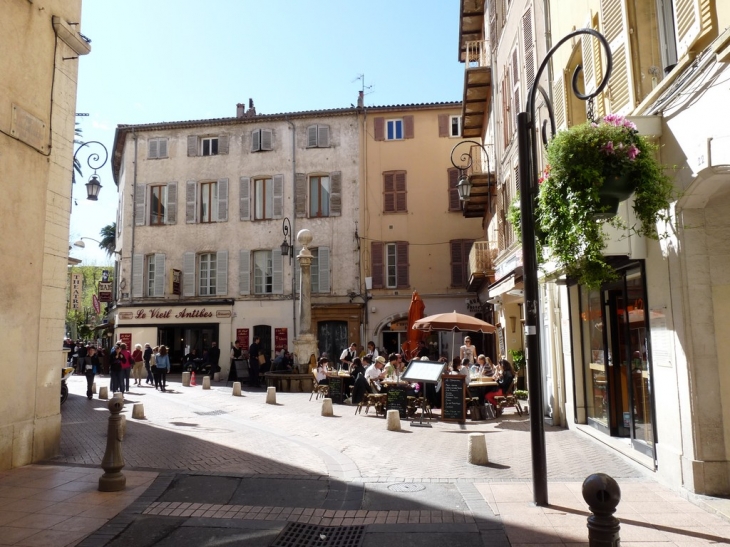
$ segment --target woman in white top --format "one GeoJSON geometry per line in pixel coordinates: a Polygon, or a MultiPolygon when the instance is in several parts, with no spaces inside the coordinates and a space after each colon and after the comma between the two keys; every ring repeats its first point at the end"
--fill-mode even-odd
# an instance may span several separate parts
{"type": "Polygon", "coordinates": [[[471,345],[471,340],[468,336],[464,338],[464,345],[461,346],[460,351],[460,360],[468,359],[469,363],[469,366],[474,363],[476,355],[475,354],[475,347],[471,345]]]}

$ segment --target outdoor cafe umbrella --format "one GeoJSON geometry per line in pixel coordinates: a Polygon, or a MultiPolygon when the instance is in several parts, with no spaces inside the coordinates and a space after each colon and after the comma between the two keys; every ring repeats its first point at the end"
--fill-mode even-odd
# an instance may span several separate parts
{"type": "Polygon", "coordinates": [[[454,312],[431,315],[418,320],[414,324],[412,328],[418,330],[430,332],[431,331],[452,331],[452,360],[453,356],[455,334],[456,331],[491,333],[495,333],[496,327],[491,324],[474,317],[458,313],[454,312]]]}
{"type": "Polygon", "coordinates": [[[417,291],[414,290],[408,313],[408,319],[407,340],[403,343],[401,348],[409,360],[415,357],[418,350],[419,342],[424,338],[425,332],[414,330],[413,326],[415,322],[423,317],[425,308],[425,304],[419,295],[417,291]]]}

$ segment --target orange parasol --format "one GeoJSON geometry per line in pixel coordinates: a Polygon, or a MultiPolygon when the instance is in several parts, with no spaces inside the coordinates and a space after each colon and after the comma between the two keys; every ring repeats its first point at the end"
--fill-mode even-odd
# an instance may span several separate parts
{"type": "Polygon", "coordinates": [[[408,321],[407,340],[402,344],[401,348],[407,358],[410,359],[414,358],[417,354],[419,346],[419,342],[425,337],[425,332],[414,330],[413,326],[415,322],[424,316],[425,304],[416,291],[414,290],[409,308],[408,317],[408,321]]]}

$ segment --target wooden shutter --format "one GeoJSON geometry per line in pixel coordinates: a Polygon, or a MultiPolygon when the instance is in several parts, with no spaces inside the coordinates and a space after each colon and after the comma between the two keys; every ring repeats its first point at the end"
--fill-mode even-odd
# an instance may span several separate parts
{"type": "Polygon", "coordinates": [[[407,198],[406,175],[406,171],[395,172],[395,208],[397,212],[403,212],[407,211],[407,198]]]}
{"type": "Polygon", "coordinates": [[[239,190],[240,218],[243,221],[247,221],[251,219],[250,208],[250,177],[240,177],[239,190]]]}
{"type": "Polygon", "coordinates": [[[341,171],[330,173],[330,181],[331,185],[330,190],[330,216],[340,216],[342,208],[342,180],[341,171]]]}
{"type": "Polygon", "coordinates": [[[151,159],[158,158],[158,140],[156,139],[149,139],[148,144],[148,159],[151,159]]]}
{"type": "Polygon", "coordinates": [[[167,184],[167,202],[165,212],[166,214],[165,219],[165,223],[171,225],[176,224],[177,214],[177,182],[172,182],[167,184]]]}
{"type": "MultiPolygon", "coordinates": [[[[582,63],[585,89],[583,93],[588,94],[593,93],[598,87],[602,78],[603,72],[601,54],[601,45],[599,41],[593,37],[585,34],[581,38],[582,63]]],[[[603,93],[602,93],[594,99],[595,105],[594,116],[598,119],[602,118],[605,114],[605,109],[603,99],[603,93]]],[[[585,26],[598,31],[597,23],[592,20],[585,26]]]]}
{"type": "Polygon", "coordinates": [[[251,150],[252,152],[256,152],[261,150],[261,130],[257,129],[252,131],[251,150]]]}
{"type": "Polygon", "coordinates": [[[162,139],[158,139],[158,158],[166,158],[168,155],[168,142],[167,138],[160,138],[162,139]]]}
{"type": "Polygon", "coordinates": [[[414,117],[411,115],[403,116],[404,134],[404,139],[410,139],[414,138],[414,117]]]}
{"type": "Polygon", "coordinates": [[[408,242],[404,241],[396,242],[396,260],[397,282],[397,288],[405,288],[409,287],[409,269],[408,242]]]}
{"type": "Polygon", "coordinates": [[[463,276],[465,256],[464,258],[463,240],[453,240],[450,242],[451,264],[451,287],[462,287],[465,285],[463,276]]]}
{"type": "Polygon", "coordinates": [[[272,248],[272,294],[283,294],[283,256],[279,247],[272,248]]]}
{"type": "Polygon", "coordinates": [[[280,174],[273,176],[273,214],[272,218],[278,219],[283,217],[283,210],[284,176],[280,174]]]}
{"type": "Polygon", "coordinates": [[[150,258],[154,260],[155,274],[153,290],[153,296],[158,297],[164,296],[165,278],[166,271],[165,270],[165,254],[156,254],[150,258]]]}
{"type": "Polygon", "coordinates": [[[239,255],[239,294],[244,295],[250,295],[251,269],[250,265],[251,253],[249,250],[240,250],[239,255]]]}
{"type": "Polygon", "coordinates": [[[186,223],[195,223],[196,219],[196,193],[197,185],[196,181],[186,181],[186,223]]]}
{"type": "Polygon", "coordinates": [[[702,0],[673,0],[675,32],[677,46],[677,58],[679,59],[688,52],[699,36],[702,30],[701,8],[700,4],[702,0]]]}
{"type": "Polygon", "coordinates": [[[507,90],[508,84],[508,74],[505,69],[504,76],[501,83],[501,102],[502,126],[503,148],[507,148],[510,142],[509,121],[510,110],[508,104],[508,98],[510,95],[507,90]]]}
{"type": "Polygon", "coordinates": [[[224,222],[228,220],[228,208],[229,186],[229,181],[227,177],[222,179],[218,179],[217,184],[217,222],[224,222]]]}
{"type": "Polygon", "coordinates": [[[441,137],[450,137],[450,118],[449,114],[438,114],[438,135],[441,139],[441,137]]]}
{"type": "Polygon", "coordinates": [[[383,255],[384,247],[383,243],[378,241],[373,241],[371,244],[371,264],[372,286],[375,289],[382,289],[384,284],[384,259],[383,255]]]}
{"type": "Polygon", "coordinates": [[[536,64],[536,60],[532,10],[532,5],[529,5],[522,17],[522,30],[523,54],[525,81],[525,92],[528,93],[533,85],[537,69],[536,64]]]}
{"type": "Polygon", "coordinates": [[[495,0],[488,0],[487,10],[489,19],[489,34],[488,38],[490,43],[489,46],[493,51],[496,47],[498,42],[497,29],[497,15],[496,4],[495,0]]]}
{"type": "Polygon", "coordinates": [[[635,104],[633,84],[633,75],[631,59],[626,4],[626,0],[600,0],[600,16],[603,29],[603,33],[607,40],[613,56],[613,65],[612,74],[607,87],[608,91],[609,109],[612,114],[627,114],[632,110],[635,104]]]}
{"type": "Polygon", "coordinates": [[[319,283],[318,288],[318,293],[330,293],[331,289],[330,272],[330,251],[329,247],[318,247],[318,279],[319,283]]]}
{"type": "Polygon", "coordinates": [[[223,251],[218,251],[216,254],[216,295],[224,296],[228,294],[227,284],[228,274],[228,250],[223,251]]]}
{"type": "Polygon", "coordinates": [[[273,134],[272,130],[266,129],[261,129],[261,150],[264,151],[272,150],[273,134]]]}
{"type": "Polygon", "coordinates": [[[379,141],[385,140],[385,121],[384,117],[374,117],[374,140],[379,141]]]}
{"type": "Polygon", "coordinates": [[[384,212],[389,213],[396,211],[395,196],[395,173],[389,172],[384,174],[384,189],[383,193],[384,207],[384,212]]]}
{"type": "Polygon", "coordinates": [[[220,155],[225,154],[229,154],[229,138],[226,134],[218,137],[218,154],[220,155]]]}
{"type": "Polygon", "coordinates": [[[294,292],[298,294],[300,291],[300,266],[297,257],[300,251],[301,251],[301,247],[295,246],[294,250],[293,269],[294,292]]]}
{"type": "Polygon", "coordinates": [[[517,127],[517,116],[521,109],[520,100],[520,70],[518,49],[515,47],[512,53],[512,91],[513,95],[512,102],[512,132],[514,133],[517,127]]]}
{"type": "Polygon", "coordinates": [[[198,155],[198,137],[193,135],[187,137],[187,154],[190,158],[198,155]]]}
{"type": "Polygon", "coordinates": [[[144,291],[144,255],[142,254],[134,253],[132,259],[132,296],[135,298],[139,298],[143,297],[144,291]]]}
{"type": "Polygon", "coordinates": [[[554,114],[556,126],[556,130],[564,129],[572,125],[572,121],[570,118],[570,110],[568,107],[568,98],[566,84],[568,76],[568,71],[565,70],[557,72],[553,85],[553,100],[554,114]]]}
{"type": "Polygon", "coordinates": [[[305,173],[295,173],[295,190],[296,194],[295,201],[295,212],[297,217],[306,217],[307,193],[307,178],[305,173]]]}
{"type": "Polygon", "coordinates": [[[312,125],[307,128],[307,148],[317,147],[318,143],[317,130],[317,125],[312,125]]]}
{"type": "Polygon", "coordinates": [[[449,211],[461,211],[461,201],[460,201],[457,187],[459,179],[459,170],[455,168],[451,168],[447,170],[448,180],[448,207],[449,211]]]}
{"type": "Polygon", "coordinates": [[[326,148],[330,146],[329,142],[330,140],[330,129],[328,125],[319,125],[317,133],[317,146],[321,148],[326,148]]]}
{"type": "Polygon", "coordinates": [[[135,206],[134,210],[135,220],[135,225],[142,226],[146,224],[146,220],[145,216],[146,208],[145,206],[146,198],[147,185],[143,184],[137,183],[135,191],[135,201],[134,199],[135,206]]]}
{"type": "Polygon", "coordinates": [[[312,254],[312,258],[310,270],[311,293],[320,293],[319,282],[319,249],[317,248],[310,249],[312,254]]]}
{"type": "Polygon", "coordinates": [[[183,255],[183,296],[187,296],[191,297],[196,295],[195,286],[195,277],[196,255],[194,252],[185,252],[183,255]]]}

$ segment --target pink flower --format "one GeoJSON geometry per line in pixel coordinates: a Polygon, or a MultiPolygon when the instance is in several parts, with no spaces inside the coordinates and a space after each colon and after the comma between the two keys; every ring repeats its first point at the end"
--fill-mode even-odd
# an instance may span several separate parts
{"type": "Polygon", "coordinates": [[[602,150],[608,154],[614,154],[615,152],[614,148],[613,141],[608,141],[604,146],[603,144],[602,150]]]}
{"type": "Polygon", "coordinates": [[[640,151],[634,144],[631,144],[629,148],[627,153],[629,160],[633,160],[639,155],[640,151]]]}

